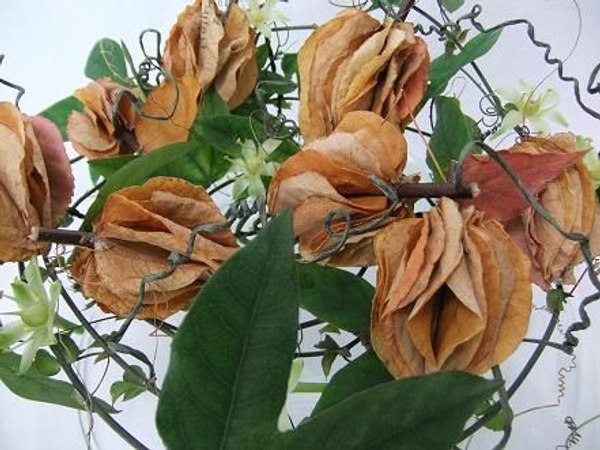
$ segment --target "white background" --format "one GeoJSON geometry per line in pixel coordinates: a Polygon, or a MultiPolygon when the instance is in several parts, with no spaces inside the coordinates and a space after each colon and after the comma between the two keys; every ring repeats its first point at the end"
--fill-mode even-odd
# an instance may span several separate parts
{"type": "MultiPolygon", "coordinates": [[[[20,105],[24,112],[34,114],[86,84],[83,69],[87,55],[96,40],[104,36],[124,40],[131,49],[136,49],[138,33],[149,26],[161,30],[164,37],[187,2],[180,0],[161,2],[146,0],[105,0],[101,2],[54,0],[29,1],[0,0],[0,50],[6,57],[0,69],[0,77],[24,86],[28,90],[20,105]]],[[[592,305],[588,310],[596,325],[593,329],[579,334],[581,344],[577,351],[576,369],[565,375],[566,390],[559,406],[537,410],[520,416],[515,420],[510,449],[553,449],[564,442],[569,432],[563,420],[570,415],[578,424],[600,413],[600,390],[597,379],[600,369],[600,359],[597,355],[600,335],[600,306],[592,305]]],[[[33,403],[17,398],[0,385],[0,450],[57,450],[86,448],[83,434],[90,429],[89,417],[57,407],[33,403]]],[[[491,24],[509,18],[528,17],[535,23],[540,38],[551,43],[557,57],[564,58],[575,43],[579,21],[572,0],[488,0],[481,3],[485,6],[484,23],[491,24]]],[[[525,37],[524,26],[503,33],[492,58],[485,58],[481,64],[494,87],[511,87],[521,78],[531,82],[538,82],[551,71],[542,61],[543,52],[529,44],[525,37]]],[[[570,365],[571,358],[549,348],[512,404],[516,412],[556,403],[559,389],[559,372],[570,365]]],[[[593,0],[581,0],[581,39],[566,66],[568,73],[585,78],[600,58],[598,47],[600,40],[600,3],[593,0]]],[[[164,448],[156,434],[153,421],[155,403],[149,394],[120,406],[124,411],[115,417],[152,450],[164,448]]],[[[569,120],[573,132],[590,136],[600,142],[598,123],[578,110],[572,99],[570,87],[551,77],[544,86],[558,89],[562,94],[561,110],[569,120]]],[[[335,9],[324,0],[292,0],[282,6],[295,24],[320,23],[331,17],[335,9]]],[[[165,372],[169,340],[153,335],[150,326],[139,325],[131,339],[155,358],[160,377],[165,372]]],[[[93,448],[116,450],[129,448],[96,418],[91,431],[93,448]]],[[[597,448],[600,441],[600,420],[583,427],[580,443],[572,448],[597,448]]],[[[523,344],[520,350],[503,368],[508,379],[513,378],[532,349],[531,344],[523,344]]],[[[463,89],[464,82],[459,80],[450,92],[459,96],[470,112],[477,113],[477,99],[469,88],[463,89]]],[[[92,389],[101,379],[105,365],[81,365],[79,370],[92,389]]],[[[539,337],[548,318],[546,313],[539,311],[533,314],[529,337],[539,337]]],[[[422,144],[411,138],[411,167],[422,167],[422,144]]],[[[478,437],[469,449],[491,449],[500,435],[478,437]]],[[[292,406],[301,417],[314,399],[295,394],[292,406]]],[[[568,309],[564,322],[566,327],[573,319],[577,300],[587,290],[584,284],[568,309]]],[[[1,289],[6,287],[14,275],[11,266],[0,267],[1,289]]],[[[318,367],[310,365],[305,372],[304,379],[310,381],[320,379],[318,367]]],[[[13,92],[0,86],[0,100],[13,100],[13,92]]],[[[306,33],[293,33],[290,41],[297,46],[305,39],[306,33]]],[[[600,99],[586,96],[588,103],[600,110],[600,99]]],[[[430,0],[418,2],[423,9],[433,10],[430,0]]],[[[110,367],[109,377],[119,373],[110,367]]],[[[100,386],[100,393],[106,393],[105,383],[100,386]]],[[[539,296],[536,303],[543,306],[543,298],[539,296]]]]}

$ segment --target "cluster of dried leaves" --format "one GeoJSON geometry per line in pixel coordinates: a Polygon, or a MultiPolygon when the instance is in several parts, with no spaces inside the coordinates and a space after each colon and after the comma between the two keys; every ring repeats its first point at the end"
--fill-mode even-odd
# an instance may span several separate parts
{"type": "Polygon", "coordinates": [[[238,246],[235,238],[228,229],[193,234],[194,229],[200,226],[225,224],[226,220],[204,189],[177,178],[158,177],[149,180],[143,185],[123,189],[109,196],[101,215],[94,225],[94,249],[80,249],[71,267],[72,276],[79,284],[84,295],[95,299],[102,309],[118,316],[126,316],[136,307],[140,298],[140,288],[143,280],[150,281],[149,277],[165,273],[164,277],[147,283],[137,318],[151,317],[163,319],[188,306],[196,296],[201,287],[220,264],[235,252],[238,246]],[[172,252],[187,256],[183,262],[178,261],[172,273],[170,259],[172,252]],[[189,253],[188,246],[193,235],[194,241],[189,253]]]}
{"type": "MultiPolygon", "coordinates": [[[[565,232],[588,236],[593,254],[600,250],[600,225],[596,195],[571,134],[526,139],[509,150],[498,152],[562,230],[557,230],[525,199],[504,170],[487,156],[471,156],[462,168],[463,183],[477,183],[480,196],[458,202],[443,197],[430,211],[415,215],[411,201],[390,204],[389,188],[419,179],[404,175],[408,148],[401,128],[411,120],[425,92],[430,62],[427,47],[414,33],[411,25],[387,20],[381,23],[359,9],[349,9],[315,30],[298,54],[300,85],[300,127],[306,146],[284,163],[271,181],[267,198],[269,212],[275,215],[288,208],[294,209],[294,227],[302,257],[311,260],[327,253],[326,263],[341,266],[378,266],[377,287],[372,310],[372,346],[394,376],[401,377],[452,369],[483,373],[509,356],[523,339],[530,318],[532,281],[547,289],[552,282],[572,283],[572,267],[582,261],[578,243],[568,239],[565,232]]],[[[138,318],[165,318],[189,305],[210,275],[239,247],[228,228],[196,228],[227,223],[204,189],[175,178],[153,178],[141,186],[122,189],[109,196],[94,226],[94,246],[78,250],[70,271],[86,296],[94,298],[104,310],[123,317],[136,308],[138,318]],[[186,255],[174,263],[172,255],[186,255]]],[[[224,12],[211,0],[198,0],[181,13],[166,43],[163,66],[168,76],[150,92],[140,115],[129,96],[139,94],[105,78],[75,92],[85,109],[70,115],[66,131],[77,152],[89,158],[101,158],[140,151],[145,152],[187,139],[202,93],[212,85],[231,109],[241,104],[254,89],[257,77],[255,35],[244,12],[232,1],[224,12]]],[[[42,119],[23,117],[15,107],[0,103],[0,136],[3,164],[0,168],[0,199],[4,213],[0,222],[0,260],[23,260],[48,248],[26,240],[32,226],[56,227],[73,193],[73,182],[58,130],[42,119]]]]}
{"type": "Polygon", "coordinates": [[[75,95],[84,105],[84,112],[73,112],[68,120],[67,135],[77,151],[88,158],[108,157],[138,151],[149,152],[166,145],[186,141],[191,127],[199,112],[199,104],[202,93],[212,86],[231,109],[239,105],[252,93],[256,84],[258,73],[256,58],[255,34],[243,10],[236,3],[231,3],[226,12],[221,11],[214,0],[197,0],[180,14],[165,45],[162,67],[166,74],[161,84],[152,89],[140,111],[136,111],[130,100],[121,93],[126,90],[134,97],[139,97],[140,93],[109,79],[96,80],[86,87],[76,91],[75,95]]]}
{"type": "Polygon", "coordinates": [[[59,130],[52,122],[41,117],[30,117],[23,115],[14,105],[0,101],[0,191],[0,262],[9,261],[24,261],[36,254],[46,254],[49,250],[49,245],[35,242],[27,238],[33,227],[56,227],[63,217],[71,200],[74,190],[74,180],[59,130]]]}

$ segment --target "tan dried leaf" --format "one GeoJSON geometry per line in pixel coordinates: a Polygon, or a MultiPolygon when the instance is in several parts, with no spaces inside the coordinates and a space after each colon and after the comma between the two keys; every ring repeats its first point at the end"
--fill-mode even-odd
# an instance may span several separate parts
{"type": "Polygon", "coordinates": [[[135,135],[142,151],[146,153],[168,145],[187,141],[191,127],[198,113],[198,99],[200,92],[200,86],[195,78],[189,76],[185,76],[176,81],[177,89],[171,81],[166,81],[152,90],[142,108],[143,113],[147,116],[138,115],[135,122],[135,135]],[[163,120],[155,117],[166,117],[172,112],[174,107],[174,112],[170,118],[163,120]]]}
{"type": "MultiPolygon", "coordinates": [[[[172,252],[185,255],[192,231],[196,226],[224,224],[226,220],[203,189],[180,179],[164,177],[156,177],[142,185],[123,189],[114,193],[108,198],[101,216],[94,225],[95,238],[93,251],[86,249],[79,252],[73,263],[71,270],[74,278],[81,286],[84,295],[95,299],[102,309],[120,316],[128,315],[137,304],[140,287],[143,277],[163,272],[169,268],[169,257],[172,252]]],[[[193,300],[207,279],[238,247],[235,238],[227,228],[214,232],[201,232],[196,236],[189,260],[178,265],[173,274],[148,284],[143,299],[142,308],[136,317],[141,318],[155,317],[163,319],[189,305],[193,300]]]]}
{"type": "MultiPolygon", "coordinates": [[[[327,138],[314,141],[284,163],[272,179],[268,195],[268,206],[270,213],[277,214],[290,207],[294,209],[294,230],[299,239],[301,254],[307,259],[313,259],[339,240],[328,235],[325,226],[327,215],[337,209],[342,209],[351,217],[350,227],[360,226],[381,216],[388,206],[387,198],[371,181],[370,176],[374,175],[389,183],[397,182],[407,161],[406,143],[400,131],[377,115],[366,111],[358,111],[347,114],[335,131],[327,138]]],[[[330,263],[339,265],[374,264],[371,246],[373,234],[366,233],[349,239],[345,250],[331,259],[330,263]]],[[[338,215],[330,222],[334,231],[341,232],[346,225],[342,216],[338,215]]],[[[401,207],[394,215],[405,215],[409,211],[401,207]]]]}
{"type": "Polygon", "coordinates": [[[527,275],[529,264],[527,258],[510,239],[497,221],[484,220],[482,215],[471,208],[461,214],[456,203],[443,197],[438,205],[422,217],[396,220],[379,233],[375,239],[375,251],[378,263],[377,288],[373,304],[371,337],[373,347],[388,369],[396,377],[411,376],[443,370],[464,370],[482,374],[509,356],[521,341],[527,329],[531,307],[531,287],[527,275]]]}
{"type": "Polygon", "coordinates": [[[330,134],[348,112],[360,110],[371,110],[394,124],[403,124],[409,122],[425,91],[430,62],[426,44],[419,38],[415,37],[412,25],[405,23],[394,23],[390,18],[382,24],[363,11],[356,8],[343,12],[330,21],[316,29],[303,46],[298,55],[301,94],[299,125],[306,143],[330,134]]]}

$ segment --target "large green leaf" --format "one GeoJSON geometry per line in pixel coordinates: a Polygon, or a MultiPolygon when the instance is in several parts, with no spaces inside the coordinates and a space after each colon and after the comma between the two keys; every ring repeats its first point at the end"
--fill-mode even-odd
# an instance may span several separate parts
{"type": "Polygon", "coordinates": [[[486,33],[481,33],[469,41],[458,54],[452,55],[444,54],[433,60],[430,69],[429,79],[430,83],[423,100],[421,104],[423,105],[427,100],[443,93],[448,83],[462,68],[488,53],[497,41],[501,33],[501,29],[486,33]]]}
{"type": "MultiPolygon", "coordinates": [[[[48,403],[81,410],[86,410],[85,405],[80,399],[79,395],[73,386],[69,383],[51,378],[38,371],[34,364],[23,376],[18,374],[20,362],[20,356],[13,353],[0,353],[0,381],[11,391],[15,394],[23,398],[44,403],[48,403]]],[[[97,399],[101,403],[105,410],[111,413],[116,413],[117,411],[104,401],[97,399]]]]}
{"type": "Polygon", "coordinates": [[[70,96],[60,100],[38,114],[52,121],[59,129],[62,135],[63,141],[67,141],[66,128],[68,118],[72,111],[83,111],[83,104],[78,99],[73,96],[70,96]]]}
{"type": "Polygon", "coordinates": [[[367,333],[370,327],[371,300],[374,294],[374,287],[366,281],[348,272],[331,267],[323,266],[314,263],[310,264],[298,263],[298,268],[300,287],[300,303],[302,307],[317,317],[347,331],[367,333]]]}
{"type": "Polygon", "coordinates": [[[369,350],[345,366],[336,373],[328,384],[314,409],[312,413],[313,416],[357,393],[386,382],[392,381],[393,377],[389,373],[377,356],[372,350],[369,350]]]}
{"type": "Polygon", "coordinates": [[[194,164],[195,152],[202,151],[197,142],[185,142],[171,145],[144,155],[131,161],[110,176],[106,183],[100,190],[95,200],[89,208],[85,219],[82,225],[82,230],[89,230],[93,220],[102,209],[106,200],[110,194],[121,188],[136,185],[140,185],[149,179],[156,176],[178,176],[200,185],[205,179],[201,168],[194,164]]]}
{"type": "Polygon", "coordinates": [[[285,401],[288,378],[295,346],[298,311],[291,216],[288,212],[272,220],[261,234],[227,261],[213,276],[201,292],[174,338],[169,366],[159,401],[157,416],[158,429],[168,449],[263,449],[267,438],[275,436],[277,421],[285,401]]]}
{"type": "Polygon", "coordinates": [[[103,38],[96,43],[89,54],[84,71],[85,75],[92,80],[96,80],[100,78],[107,77],[120,84],[127,87],[131,87],[132,83],[127,74],[127,62],[121,46],[118,42],[108,38],[103,38]]]}
{"type": "MultiPolygon", "coordinates": [[[[448,174],[448,169],[452,160],[458,160],[460,154],[465,145],[474,139],[473,121],[462,113],[459,100],[455,98],[439,96],[435,98],[436,121],[432,136],[429,144],[432,152],[444,176],[448,174]]],[[[436,181],[442,181],[443,179],[430,155],[428,153],[426,161],[433,174],[436,181]]]]}
{"type": "Polygon", "coordinates": [[[109,177],[127,164],[138,157],[134,155],[120,155],[112,157],[88,160],[88,164],[93,171],[97,174],[105,178],[109,177]]]}
{"type": "Polygon", "coordinates": [[[221,115],[229,115],[229,110],[226,104],[215,89],[212,87],[202,94],[201,113],[204,117],[208,116],[221,115]]]}
{"type": "Polygon", "coordinates": [[[499,387],[499,383],[461,372],[443,372],[435,374],[410,378],[384,383],[356,394],[310,418],[295,430],[280,436],[280,441],[272,449],[301,450],[317,448],[321,450],[356,450],[360,449],[393,450],[447,450],[453,448],[460,436],[466,421],[480,405],[499,387]]]}

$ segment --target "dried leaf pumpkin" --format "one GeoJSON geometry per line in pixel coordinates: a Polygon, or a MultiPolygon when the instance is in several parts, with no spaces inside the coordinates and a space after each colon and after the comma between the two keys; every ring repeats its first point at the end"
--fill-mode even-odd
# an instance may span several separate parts
{"type": "Polygon", "coordinates": [[[410,122],[413,112],[421,100],[426,89],[430,60],[426,44],[422,39],[415,37],[412,25],[387,19],[383,24],[360,9],[348,9],[315,30],[302,47],[298,55],[300,82],[300,110],[299,125],[306,142],[328,135],[349,111],[370,110],[384,117],[395,125],[410,122]]]}
{"type": "MultiPolygon", "coordinates": [[[[143,277],[163,272],[169,268],[169,257],[172,253],[185,254],[192,231],[196,226],[224,224],[226,220],[203,188],[175,178],[159,177],[148,180],[144,185],[122,189],[110,195],[99,218],[94,225],[94,249],[81,249],[72,263],[71,274],[80,285],[83,294],[94,299],[102,309],[121,317],[129,314],[136,305],[143,277]]],[[[193,249],[188,260],[178,265],[172,274],[162,279],[147,284],[138,318],[165,318],[189,305],[193,300],[211,273],[238,248],[235,238],[227,228],[213,232],[202,232],[196,235],[193,249]]]]}
{"type": "Polygon", "coordinates": [[[202,91],[212,85],[231,110],[240,105],[252,92],[256,84],[258,73],[256,58],[255,33],[252,29],[245,13],[237,4],[232,3],[226,12],[220,11],[214,0],[197,0],[179,15],[177,22],[172,28],[165,47],[163,63],[166,70],[176,79],[188,76],[196,78],[202,91]]]}
{"type": "Polygon", "coordinates": [[[372,311],[371,339],[373,347],[390,372],[396,377],[405,377],[445,370],[461,370],[476,373],[484,373],[507,358],[521,342],[528,327],[532,298],[529,276],[529,260],[496,221],[483,218],[483,214],[471,208],[460,212],[456,202],[443,197],[437,206],[419,218],[410,218],[394,221],[375,237],[375,250],[378,264],[377,285],[372,311]]]}
{"type": "Polygon", "coordinates": [[[36,254],[46,254],[50,248],[49,244],[34,242],[28,239],[32,227],[54,227],[60,222],[73,195],[74,182],[70,166],[59,130],[53,123],[42,117],[24,117],[15,106],[6,102],[0,102],[0,193],[0,262],[13,261],[24,261],[36,254]]]}
{"type": "Polygon", "coordinates": [[[69,115],[66,128],[66,133],[74,148],[78,153],[90,159],[103,158],[134,153],[138,146],[133,134],[136,113],[130,101],[124,98],[120,101],[117,113],[113,118],[113,110],[119,93],[126,88],[108,78],[101,78],[74,92],[75,97],[83,103],[85,109],[81,112],[75,110],[69,115]]]}
{"type": "MultiPolygon", "coordinates": [[[[364,110],[347,114],[332,134],[326,138],[313,141],[286,161],[276,173],[271,182],[268,194],[268,207],[271,214],[277,214],[289,207],[294,208],[294,229],[299,241],[301,255],[307,259],[313,259],[336,244],[339,239],[328,236],[325,225],[328,213],[340,208],[350,215],[350,227],[357,227],[380,217],[388,206],[388,199],[373,183],[369,176],[373,175],[389,183],[398,182],[407,160],[406,142],[399,129],[375,114],[364,110]]],[[[342,266],[369,265],[374,263],[371,243],[374,232],[370,232],[349,238],[343,250],[330,258],[328,263],[342,266]]],[[[340,232],[347,223],[339,216],[331,221],[333,231],[340,232]]],[[[408,209],[403,207],[393,213],[397,215],[408,215],[408,209]]]]}

